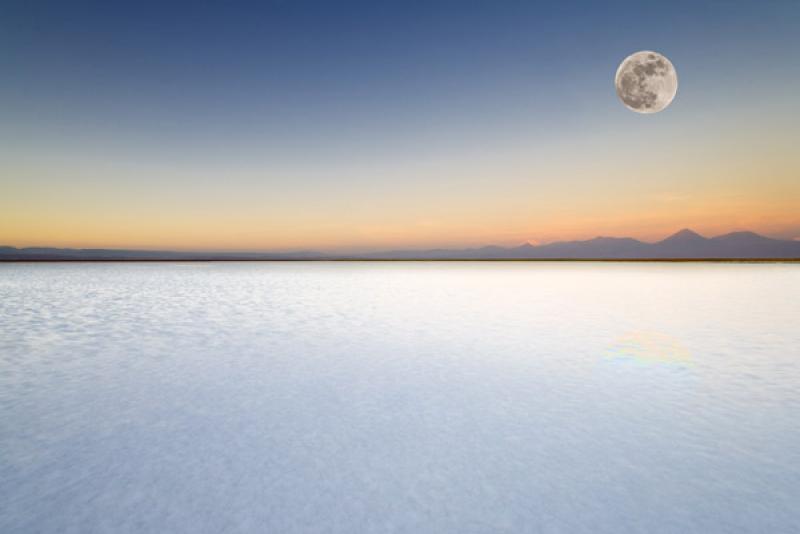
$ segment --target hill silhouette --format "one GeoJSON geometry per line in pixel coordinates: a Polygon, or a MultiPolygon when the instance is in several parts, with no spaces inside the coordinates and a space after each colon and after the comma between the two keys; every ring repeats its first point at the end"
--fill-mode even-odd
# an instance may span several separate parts
{"type": "Polygon", "coordinates": [[[658,242],[650,243],[627,237],[598,237],[587,240],[558,242],[537,246],[527,244],[517,247],[486,247],[470,249],[452,250],[445,249],[393,251],[370,254],[370,258],[393,259],[622,259],[800,259],[800,242],[774,239],[749,232],[734,232],[711,238],[705,237],[689,229],[683,229],[658,242]]]}
{"type": "Polygon", "coordinates": [[[620,260],[758,259],[800,259],[800,241],[778,240],[747,231],[734,232],[710,238],[705,237],[689,229],[683,229],[660,241],[650,243],[627,237],[598,237],[586,240],[556,242],[538,246],[526,243],[516,247],[489,246],[463,249],[397,250],[355,254],[339,254],[311,251],[278,253],[196,252],[96,249],[24,248],[0,247],[0,261],[211,261],[332,260],[348,259],[369,260],[501,260],[505,259],[620,260]]]}

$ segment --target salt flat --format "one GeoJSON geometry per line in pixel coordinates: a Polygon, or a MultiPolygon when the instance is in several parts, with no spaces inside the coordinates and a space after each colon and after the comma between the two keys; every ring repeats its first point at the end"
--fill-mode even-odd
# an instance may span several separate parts
{"type": "Polygon", "coordinates": [[[0,264],[0,532],[516,532],[800,532],[800,264],[458,263],[210,263],[0,264]]]}

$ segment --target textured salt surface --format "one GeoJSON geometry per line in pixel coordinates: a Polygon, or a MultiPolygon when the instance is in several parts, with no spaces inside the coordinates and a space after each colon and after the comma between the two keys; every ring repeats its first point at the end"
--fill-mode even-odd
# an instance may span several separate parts
{"type": "Polygon", "coordinates": [[[0,265],[0,532],[343,532],[800,532],[800,265],[519,264],[319,264],[285,264],[106,264],[0,265]]]}

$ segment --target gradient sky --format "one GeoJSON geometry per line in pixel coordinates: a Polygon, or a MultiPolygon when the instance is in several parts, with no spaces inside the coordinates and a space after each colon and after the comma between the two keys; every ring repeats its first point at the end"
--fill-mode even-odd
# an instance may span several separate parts
{"type": "Polygon", "coordinates": [[[514,244],[621,234],[653,241],[686,226],[709,235],[744,229],[784,238],[800,238],[800,1],[538,2],[529,1],[367,2],[285,0],[269,2],[3,2],[0,8],[0,245],[230,250],[349,249],[514,244]],[[640,115],[629,111],[617,100],[612,79],[622,58],[641,49],[660,51],[676,65],[680,83],[676,100],[662,114],[640,115]]]}

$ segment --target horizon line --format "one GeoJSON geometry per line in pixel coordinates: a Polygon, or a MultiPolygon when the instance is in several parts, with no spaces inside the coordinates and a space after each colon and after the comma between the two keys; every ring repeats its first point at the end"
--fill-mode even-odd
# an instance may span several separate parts
{"type": "Polygon", "coordinates": [[[307,247],[298,247],[278,249],[222,249],[206,248],[187,249],[177,248],[137,247],[93,246],[89,247],[40,245],[26,246],[7,245],[0,243],[0,249],[30,250],[41,249],[85,251],[174,253],[187,254],[300,254],[304,253],[345,255],[350,254],[405,252],[419,251],[424,252],[450,250],[477,250],[485,248],[499,248],[510,249],[528,246],[536,248],[555,244],[584,242],[601,239],[618,239],[632,240],[647,244],[656,244],[683,233],[692,233],[704,239],[713,239],[736,234],[753,234],[758,236],[787,242],[800,241],[800,237],[790,238],[778,238],[749,230],[734,230],[710,236],[704,235],[688,227],[684,227],[659,239],[653,240],[646,240],[629,236],[597,235],[591,237],[571,239],[563,239],[534,243],[529,240],[515,245],[498,245],[490,243],[479,245],[444,245],[436,246],[410,245],[406,247],[373,247],[343,246],[331,249],[307,247]]]}

